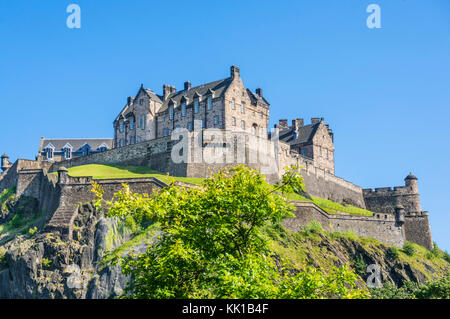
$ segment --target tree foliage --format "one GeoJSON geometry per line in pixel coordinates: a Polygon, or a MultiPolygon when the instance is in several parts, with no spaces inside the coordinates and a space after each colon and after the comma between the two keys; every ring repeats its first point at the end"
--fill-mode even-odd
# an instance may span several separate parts
{"type": "Polygon", "coordinates": [[[200,188],[187,188],[171,185],[149,196],[131,193],[127,185],[109,201],[103,201],[103,192],[97,184],[92,189],[98,196],[97,204],[108,210],[109,216],[125,217],[132,216],[139,223],[157,222],[161,225],[159,235],[143,254],[126,256],[119,259],[123,272],[132,276],[124,296],[130,298],[366,298],[366,292],[356,288],[357,276],[346,267],[332,269],[326,274],[312,267],[296,273],[289,269],[269,251],[263,229],[268,223],[279,224],[284,218],[293,216],[292,207],[282,193],[304,191],[303,178],[297,173],[298,167],[288,169],[277,187],[269,186],[261,174],[244,166],[231,169],[221,171],[205,181],[200,188]]]}

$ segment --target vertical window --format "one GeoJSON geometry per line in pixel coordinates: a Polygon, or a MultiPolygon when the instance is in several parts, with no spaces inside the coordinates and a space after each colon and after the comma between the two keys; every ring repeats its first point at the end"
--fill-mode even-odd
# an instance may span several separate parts
{"type": "Polygon", "coordinates": [[[131,137],[130,142],[130,144],[135,144],[135,138],[133,137],[131,137]]]}
{"type": "Polygon", "coordinates": [[[208,110],[211,110],[212,108],[212,97],[208,97],[207,104],[208,110]]]}
{"type": "Polygon", "coordinates": [[[120,121],[120,132],[123,132],[124,130],[124,122],[122,121],[120,121]]]}
{"type": "Polygon", "coordinates": [[[53,149],[49,148],[47,152],[47,159],[52,160],[53,158],[53,149]]]}
{"type": "Polygon", "coordinates": [[[232,102],[232,109],[235,110],[236,109],[235,100],[233,97],[232,102]]]}
{"type": "Polygon", "coordinates": [[[137,142],[142,142],[142,139],[139,135],[137,138],[137,142]]]}
{"type": "Polygon", "coordinates": [[[123,147],[124,145],[124,141],[122,138],[120,141],[120,146],[123,147]]]}
{"type": "Polygon", "coordinates": [[[236,118],[234,117],[232,117],[232,126],[236,126],[236,118]]]}
{"type": "Polygon", "coordinates": [[[322,153],[322,148],[323,147],[319,146],[319,154],[321,157],[322,153]]]}
{"type": "Polygon", "coordinates": [[[130,119],[130,129],[134,129],[134,119],[130,119]]]}
{"type": "Polygon", "coordinates": [[[71,159],[71,150],[70,148],[66,148],[65,151],[65,159],[71,159]]]}
{"type": "Polygon", "coordinates": [[[241,113],[244,114],[245,114],[245,102],[241,102],[241,113]]]}
{"type": "Polygon", "coordinates": [[[219,124],[219,117],[217,114],[214,118],[214,124],[217,125],[219,124]]]}
{"type": "Polygon", "coordinates": [[[182,116],[185,117],[186,115],[186,105],[184,102],[182,105],[182,116]]]}
{"type": "Polygon", "coordinates": [[[187,128],[190,132],[191,130],[192,132],[193,126],[192,122],[188,122],[187,127],[187,128]]]}
{"type": "Polygon", "coordinates": [[[206,124],[205,119],[202,119],[202,128],[206,128],[206,124]]]}
{"type": "Polygon", "coordinates": [[[143,115],[140,117],[141,125],[142,130],[144,130],[146,125],[146,120],[145,122],[146,118],[146,117],[147,116],[143,115]]]}
{"type": "Polygon", "coordinates": [[[140,99],[139,102],[140,105],[143,105],[143,99],[140,99]]]}
{"type": "Polygon", "coordinates": [[[174,119],[174,111],[173,106],[170,106],[169,109],[169,119],[172,120],[174,119]]]}
{"type": "Polygon", "coordinates": [[[199,112],[199,101],[197,100],[195,100],[194,105],[194,112],[197,113],[199,112]]]}
{"type": "Polygon", "coordinates": [[[245,129],[245,121],[243,120],[241,120],[241,127],[244,131],[245,129]]]}
{"type": "Polygon", "coordinates": [[[325,152],[326,156],[326,159],[329,159],[328,149],[325,150],[326,154],[325,152]]]}
{"type": "Polygon", "coordinates": [[[169,134],[169,129],[167,128],[165,128],[163,132],[164,137],[165,136],[168,136],[169,134]]]}

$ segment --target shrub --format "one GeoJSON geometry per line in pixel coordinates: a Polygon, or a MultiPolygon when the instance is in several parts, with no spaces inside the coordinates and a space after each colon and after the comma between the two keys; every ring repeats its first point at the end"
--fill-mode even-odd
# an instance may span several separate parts
{"type": "Polygon", "coordinates": [[[379,288],[375,288],[369,289],[370,293],[372,299],[409,299],[414,298],[415,291],[419,288],[419,284],[411,281],[406,281],[403,286],[399,288],[394,284],[390,282],[383,283],[383,287],[379,288]]]}
{"type": "Polygon", "coordinates": [[[387,256],[390,258],[394,260],[397,260],[399,257],[399,249],[396,247],[390,247],[387,252],[387,256]]]}
{"type": "Polygon", "coordinates": [[[450,272],[446,276],[438,280],[429,282],[419,288],[415,292],[415,297],[421,299],[450,299],[450,272]]]}
{"type": "Polygon", "coordinates": [[[413,244],[410,242],[405,242],[403,247],[403,251],[406,255],[411,256],[413,256],[416,252],[416,251],[413,244]]]}
{"type": "Polygon", "coordinates": [[[450,262],[450,255],[446,250],[443,255],[444,260],[446,260],[449,264],[450,262]]]}
{"type": "Polygon", "coordinates": [[[303,232],[310,234],[311,233],[323,233],[324,231],[323,227],[322,226],[318,221],[312,220],[308,225],[304,225],[302,228],[303,232]]]}
{"type": "Polygon", "coordinates": [[[356,273],[360,275],[361,277],[365,277],[367,268],[368,266],[364,259],[363,255],[362,254],[358,254],[355,259],[354,262],[354,266],[356,273]]]}
{"type": "Polygon", "coordinates": [[[28,231],[29,235],[33,236],[37,231],[37,227],[32,227],[34,228],[30,228],[28,231]]]}
{"type": "Polygon", "coordinates": [[[0,270],[7,268],[8,266],[6,258],[5,253],[4,251],[0,250],[0,270]]]}
{"type": "Polygon", "coordinates": [[[43,268],[47,268],[46,269],[50,268],[52,261],[46,258],[42,258],[42,261],[41,261],[43,268]]]}

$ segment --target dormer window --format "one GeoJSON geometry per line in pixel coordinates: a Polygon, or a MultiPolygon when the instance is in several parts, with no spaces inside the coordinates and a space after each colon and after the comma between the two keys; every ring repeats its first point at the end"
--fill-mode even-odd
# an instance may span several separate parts
{"type": "Polygon", "coordinates": [[[194,102],[194,112],[197,113],[199,112],[199,102],[200,101],[196,100],[194,102]]]}
{"type": "Polygon", "coordinates": [[[186,104],[184,103],[181,105],[182,109],[182,116],[185,117],[186,115],[186,104]]]}
{"type": "Polygon", "coordinates": [[[49,148],[47,150],[47,158],[48,160],[52,160],[53,158],[53,149],[49,148]]]}
{"type": "Polygon", "coordinates": [[[169,119],[172,120],[174,119],[174,110],[173,106],[169,106],[169,119]]]}
{"type": "Polygon", "coordinates": [[[207,102],[207,106],[208,110],[211,110],[212,108],[212,97],[208,97],[207,102]]]}

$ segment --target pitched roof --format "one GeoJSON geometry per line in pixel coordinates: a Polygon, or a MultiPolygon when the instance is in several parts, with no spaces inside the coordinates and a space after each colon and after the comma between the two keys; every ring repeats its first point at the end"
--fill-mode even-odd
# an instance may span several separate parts
{"type": "Polygon", "coordinates": [[[315,123],[299,127],[298,130],[297,140],[294,140],[294,128],[290,127],[286,129],[280,130],[279,135],[279,140],[291,144],[295,144],[308,143],[312,142],[312,140],[320,124],[320,122],[315,123]]]}
{"type": "Polygon", "coordinates": [[[266,106],[268,106],[270,105],[266,99],[262,96],[260,96],[257,94],[252,92],[251,90],[247,89],[247,92],[249,96],[253,103],[257,103],[258,102],[266,106]]]}
{"type": "Polygon", "coordinates": [[[50,144],[57,150],[61,150],[68,144],[72,147],[72,151],[78,151],[83,145],[88,144],[92,150],[96,150],[100,148],[102,144],[106,145],[109,150],[113,147],[113,138],[85,138],[83,139],[44,139],[42,144],[41,142],[42,148],[38,151],[40,152],[44,149],[50,144]]]}
{"type": "Polygon", "coordinates": [[[162,112],[167,109],[170,101],[173,101],[177,106],[181,104],[182,97],[188,98],[189,104],[193,100],[196,93],[202,96],[206,95],[213,90],[215,97],[222,96],[228,87],[231,82],[231,78],[227,78],[220,80],[204,84],[199,86],[193,87],[187,90],[182,90],[169,95],[164,102],[162,106],[158,112],[162,112]]]}

